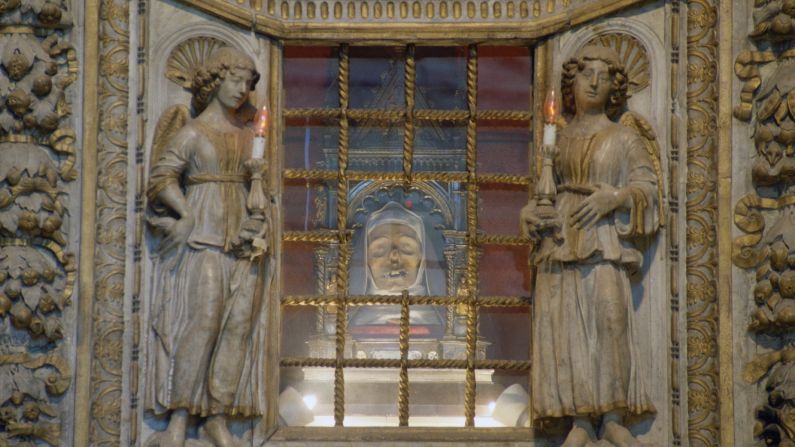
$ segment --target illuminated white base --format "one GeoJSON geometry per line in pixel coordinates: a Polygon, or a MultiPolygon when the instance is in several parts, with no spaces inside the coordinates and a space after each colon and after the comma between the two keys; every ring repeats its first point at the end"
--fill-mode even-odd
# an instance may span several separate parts
{"type": "MultiPolygon", "coordinates": [[[[465,427],[464,400],[466,377],[466,370],[410,369],[409,374],[409,427],[465,427]]],[[[345,388],[345,412],[344,427],[399,427],[398,402],[398,392],[399,370],[394,368],[349,368],[344,370],[345,388]]],[[[303,380],[294,385],[304,398],[300,403],[308,408],[315,418],[305,426],[322,427],[334,427],[334,368],[303,368],[303,380]]],[[[494,383],[492,379],[494,370],[476,370],[475,381],[477,386],[475,408],[475,427],[503,427],[520,418],[525,406],[511,414],[510,423],[503,417],[498,417],[497,399],[505,389],[503,385],[494,383]]]]}

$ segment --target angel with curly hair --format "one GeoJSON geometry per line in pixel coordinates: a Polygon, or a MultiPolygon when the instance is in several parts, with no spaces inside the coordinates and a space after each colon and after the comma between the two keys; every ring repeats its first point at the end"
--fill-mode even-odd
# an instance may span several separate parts
{"type": "Polygon", "coordinates": [[[148,188],[150,223],[156,243],[150,295],[150,323],[146,392],[146,407],[157,415],[168,417],[168,428],[151,436],[146,446],[184,446],[189,420],[204,422],[200,430],[216,446],[237,445],[237,440],[227,428],[228,417],[259,417],[265,412],[264,363],[265,298],[272,275],[272,260],[268,255],[255,260],[240,250],[241,242],[270,232],[270,218],[254,222],[245,207],[250,183],[244,163],[251,158],[253,132],[244,113],[250,106],[248,98],[259,77],[252,59],[238,50],[225,46],[215,51],[195,75],[192,82],[192,113],[184,106],[171,107],[159,121],[153,145],[148,188]]]}
{"type": "Polygon", "coordinates": [[[558,418],[569,418],[573,423],[563,445],[567,447],[587,446],[598,438],[618,447],[643,446],[626,427],[626,419],[655,411],[646,392],[645,377],[640,372],[630,275],[641,268],[644,256],[642,239],[653,237],[661,222],[661,182],[658,150],[650,127],[641,117],[625,111],[628,80],[615,51],[606,47],[586,46],[564,65],[561,86],[564,110],[573,117],[560,133],[553,166],[557,192],[552,219],[540,212],[537,203],[532,201],[521,211],[523,233],[536,241],[532,359],[532,406],[534,418],[538,423],[558,418]],[[551,219],[557,226],[554,238],[544,231],[551,219]]]}

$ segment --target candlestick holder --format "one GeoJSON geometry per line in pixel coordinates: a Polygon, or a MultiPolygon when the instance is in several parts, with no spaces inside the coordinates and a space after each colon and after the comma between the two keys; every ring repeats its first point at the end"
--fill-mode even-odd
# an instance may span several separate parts
{"type": "Polygon", "coordinates": [[[244,165],[250,174],[250,190],[246,202],[249,215],[241,225],[240,233],[232,245],[238,256],[248,258],[252,261],[259,259],[270,249],[267,234],[272,229],[267,212],[268,200],[263,188],[263,176],[266,170],[266,160],[254,158],[246,161],[244,165]]]}
{"type": "Polygon", "coordinates": [[[258,220],[265,220],[265,212],[267,205],[267,200],[263,188],[263,177],[267,165],[264,159],[248,159],[244,164],[250,175],[250,190],[247,198],[246,205],[251,217],[258,220]]]}
{"type": "Polygon", "coordinates": [[[553,230],[553,237],[557,240],[561,237],[559,232],[561,224],[560,216],[555,208],[555,204],[557,192],[554,177],[554,160],[558,153],[558,149],[556,145],[552,144],[541,145],[542,167],[536,191],[536,215],[542,220],[539,230],[553,230]]]}
{"type": "Polygon", "coordinates": [[[537,210],[546,214],[554,213],[554,217],[558,215],[554,207],[557,191],[554,179],[554,159],[558,153],[558,149],[556,145],[541,145],[542,167],[536,192],[537,206],[537,210]]]}

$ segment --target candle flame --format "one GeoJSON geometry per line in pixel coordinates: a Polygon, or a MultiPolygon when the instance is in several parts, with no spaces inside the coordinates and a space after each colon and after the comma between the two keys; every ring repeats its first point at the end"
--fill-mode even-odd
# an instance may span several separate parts
{"type": "Polygon", "coordinates": [[[550,89],[547,93],[544,103],[543,112],[544,110],[544,120],[546,124],[555,124],[560,110],[559,103],[555,89],[550,89]]]}
{"type": "Polygon", "coordinates": [[[254,130],[257,137],[265,137],[268,128],[269,114],[267,106],[263,106],[258,112],[255,121],[255,125],[254,130]]]}

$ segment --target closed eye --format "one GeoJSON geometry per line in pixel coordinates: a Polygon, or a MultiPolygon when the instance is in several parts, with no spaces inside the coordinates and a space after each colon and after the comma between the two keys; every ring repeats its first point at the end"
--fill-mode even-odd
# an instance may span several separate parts
{"type": "Polygon", "coordinates": [[[410,237],[403,236],[400,240],[400,245],[399,247],[402,254],[407,255],[414,255],[419,253],[420,247],[416,240],[410,237]]]}
{"type": "Polygon", "coordinates": [[[391,246],[391,242],[386,238],[379,238],[370,243],[369,250],[370,256],[376,257],[380,257],[385,256],[388,252],[391,246]]]}

